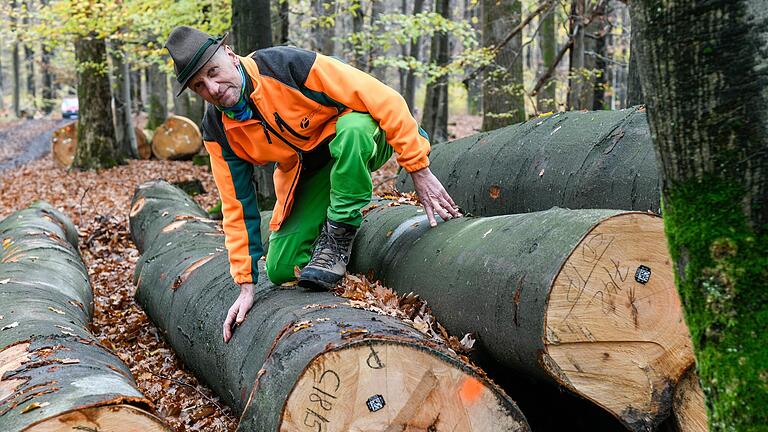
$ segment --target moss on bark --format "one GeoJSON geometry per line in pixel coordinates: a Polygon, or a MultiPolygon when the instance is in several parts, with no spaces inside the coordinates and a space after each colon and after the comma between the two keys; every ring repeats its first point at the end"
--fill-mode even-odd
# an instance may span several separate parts
{"type": "Polygon", "coordinates": [[[693,180],[670,187],[665,204],[665,225],[671,253],[677,265],[677,283],[697,356],[697,364],[703,389],[707,397],[710,423],[713,430],[754,431],[768,430],[768,350],[765,344],[765,330],[768,326],[768,290],[764,289],[768,276],[768,237],[765,229],[757,231],[751,227],[741,208],[745,193],[742,187],[729,181],[714,178],[701,182],[693,180]]]}

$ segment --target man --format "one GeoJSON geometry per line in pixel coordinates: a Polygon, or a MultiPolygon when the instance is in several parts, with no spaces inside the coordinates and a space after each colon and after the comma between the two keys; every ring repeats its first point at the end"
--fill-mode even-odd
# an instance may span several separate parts
{"type": "Polygon", "coordinates": [[[232,276],[241,289],[240,295],[229,310],[222,329],[225,342],[230,340],[232,323],[241,323],[253,303],[253,286],[258,276],[257,262],[263,255],[260,233],[260,217],[252,178],[254,165],[276,163],[274,180],[277,199],[270,223],[271,232],[266,260],[266,274],[273,283],[280,284],[295,279],[294,268],[301,268],[298,285],[309,288],[330,289],[344,276],[357,229],[362,221],[361,209],[370,202],[372,191],[371,171],[376,171],[396,150],[398,163],[411,174],[416,191],[424,207],[431,226],[436,226],[435,212],[444,220],[461,216],[454,202],[428,168],[429,143],[399,94],[369,75],[330,57],[292,47],[277,47],[260,50],[246,57],[240,57],[224,44],[226,36],[216,38],[190,27],[180,26],[172,31],[165,45],[173,59],[180,94],[187,86],[208,102],[202,128],[205,145],[210,155],[213,175],[222,200],[223,223],[232,276]]]}

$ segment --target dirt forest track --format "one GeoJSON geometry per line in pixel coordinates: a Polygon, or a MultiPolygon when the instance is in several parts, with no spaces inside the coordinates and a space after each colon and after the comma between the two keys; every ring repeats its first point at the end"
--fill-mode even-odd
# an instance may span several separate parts
{"type": "Polygon", "coordinates": [[[0,123],[0,174],[6,170],[43,157],[50,152],[51,137],[54,130],[73,121],[64,119],[22,119],[0,123]]]}

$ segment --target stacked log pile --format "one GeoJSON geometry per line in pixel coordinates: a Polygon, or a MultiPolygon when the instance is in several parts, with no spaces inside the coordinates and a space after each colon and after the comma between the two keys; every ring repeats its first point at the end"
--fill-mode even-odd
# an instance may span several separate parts
{"type": "Polygon", "coordinates": [[[423,334],[396,318],[354,308],[346,300],[329,294],[275,286],[262,278],[256,285],[255,304],[228,344],[222,341],[222,325],[227,310],[240,292],[230,276],[223,235],[217,224],[182,191],[162,181],[141,185],[134,197],[130,218],[132,235],[142,255],[136,269],[137,299],[186,364],[242,416],[238,431],[310,430],[315,431],[398,430],[524,431],[530,428],[514,403],[473,367],[442,346],[429,341],[423,334]]]}
{"type": "Polygon", "coordinates": [[[435,314],[452,334],[476,333],[478,348],[504,367],[563,386],[603,407],[635,432],[656,428],[670,413],[675,386],[694,360],[687,329],[682,316],[660,217],[652,214],[611,210],[568,210],[556,208],[541,212],[484,218],[468,217],[448,221],[431,230],[421,207],[405,205],[389,206],[384,201],[367,213],[355,242],[350,271],[372,274],[386,285],[400,292],[416,291],[431,306],[435,314]],[[441,269],[425,273],[424,268],[441,269]]]}
{"type": "Polygon", "coordinates": [[[0,385],[0,430],[9,432],[24,431],[117,430],[131,432],[168,430],[159,419],[150,414],[151,404],[138,390],[129,370],[114,353],[100,345],[87,328],[92,314],[92,294],[87,271],[77,250],[77,233],[71,222],[48,204],[40,202],[9,216],[0,223],[0,385]]]}
{"type": "MultiPolygon", "coordinates": [[[[554,206],[575,209],[616,209],[660,212],[660,180],[644,107],[635,107],[618,111],[564,112],[433,146],[430,156],[430,169],[443,184],[454,200],[464,211],[476,215],[489,216],[546,210],[554,206]]],[[[409,176],[404,171],[398,176],[397,187],[403,191],[410,191],[413,187],[409,176]]]]}

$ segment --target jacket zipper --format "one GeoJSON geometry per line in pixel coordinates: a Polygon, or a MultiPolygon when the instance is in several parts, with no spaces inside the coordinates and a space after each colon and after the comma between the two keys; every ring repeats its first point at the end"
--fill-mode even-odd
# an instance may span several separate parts
{"type": "Polygon", "coordinates": [[[297,132],[286,122],[280,117],[278,112],[274,112],[274,115],[276,123],[282,132],[286,130],[291,134],[296,137],[303,140],[309,140],[310,137],[302,135],[297,132]]]}
{"type": "MultiPolygon", "coordinates": [[[[303,164],[303,155],[300,149],[292,144],[276,131],[268,124],[256,105],[249,97],[248,101],[254,113],[260,121],[268,142],[270,145],[272,142],[269,133],[271,132],[296,152],[299,160],[297,172],[289,189],[287,196],[291,195],[297,183],[303,164]]],[[[283,217],[285,217],[285,213],[288,205],[288,199],[285,201],[283,211],[283,217]]]]}

